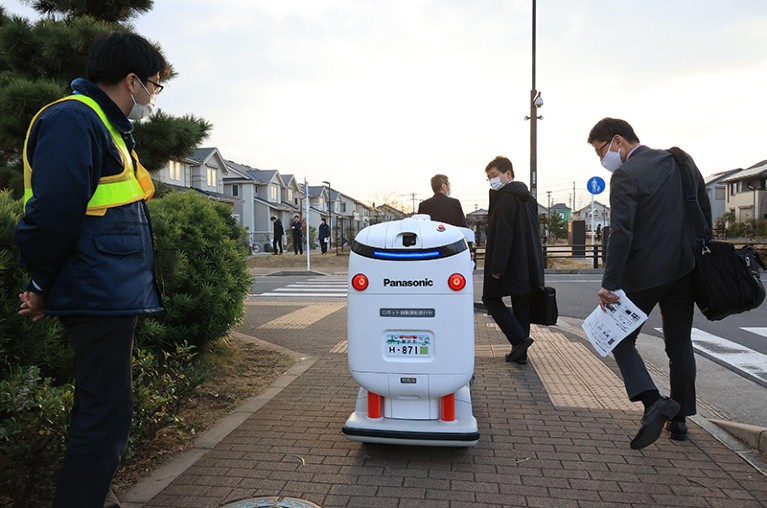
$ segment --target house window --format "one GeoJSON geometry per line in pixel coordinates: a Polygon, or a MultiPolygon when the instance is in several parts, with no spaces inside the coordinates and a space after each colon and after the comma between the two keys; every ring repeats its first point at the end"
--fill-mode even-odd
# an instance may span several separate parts
{"type": "Polygon", "coordinates": [[[270,186],[270,201],[275,202],[279,201],[278,200],[278,193],[279,189],[277,185],[275,184],[274,184],[270,186]]]}
{"type": "Polygon", "coordinates": [[[210,187],[217,187],[217,169],[208,167],[207,170],[207,185],[210,187]]]}
{"type": "Polygon", "coordinates": [[[232,196],[234,197],[238,197],[239,195],[239,186],[238,184],[234,184],[233,186],[232,184],[232,196]]]}
{"type": "Polygon", "coordinates": [[[725,188],[719,186],[715,188],[715,199],[718,200],[724,200],[725,198],[725,188]]]}
{"type": "Polygon", "coordinates": [[[292,189],[288,189],[287,197],[288,195],[287,201],[291,201],[294,199],[293,196],[293,191],[292,189]]]}
{"type": "Polygon", "coordinates": [[[346,203],[342,203],[341,206],[341,212],[344,213],[347,211],[346,207],[346,203]]]}
{"type": "Polygon", "coordinates": [[[733,182],[731,183],[730,184],[730,195],[733,196],[736,194],[737,190],[737,182],[733,182]]]}
{"type": "Polygon", "coordinates": [[[169,179],[176,181],[181,181],[181,165],[179,162],[171,160],[169,163],[169,179]]]}

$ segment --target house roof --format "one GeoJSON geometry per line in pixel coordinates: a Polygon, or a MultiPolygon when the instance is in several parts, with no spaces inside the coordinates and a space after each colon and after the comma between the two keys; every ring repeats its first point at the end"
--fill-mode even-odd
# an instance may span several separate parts
{"type": "Polygon", "coordinates": [[[724,182],[730,182],[760,177],[767,175],[767,159],[761,162],[744,170],[740,171],[731,177],[725,179],[724,182]]]}
{"type": "Polygon", "coordinates": [[[739,168],[720,172],[709,175],[704,178],[705,185],[708,185],[712,183],[716,183],[723,179],[733,175],[738,172],[743,170],[739,168]]]}
{"type": "Polygon", "coordinates": [[[564,203],[557,203],[550,207],[550,209],[555,210],[566,210],[570,211],[572,209],[569,207],[564,203]]]}
{"type": "Polygon", "coordinates": [[[215,147],[211,147],[207,148],[199,148],[195,149],[189,157],[189,159],[202,163],[209,158],[211,154],[217,150],[215,147]]]}
{"type": "MultiPolygon", "coordinates": [[[[591,204],[587,204],[576,211],[579,213],[591,208],[591,204]]],[[[603,204],[598,201],[595,200],[594,203],[595,206],[598,205],[606,209],[609,209],[609,206],[603,204]]]]}
{"type": "Polygon", "coordinates": [[[307,185],[308,191],[308,195],[311,197],[319,197],[326,188],[325,186],[313,186],[307,185]]]}
{"type": "Polygon", "coordinates": [[[474,211],[467,214],[465,215],[470,216],[486,216],[488,212],[487,211],[486,209],[478,209],[474,211]]]}
{"type": "Polygon", "coordinates": [[[235,171],[244,177],[256,182],[267,184],[271,181],[277,172],[277,170],[260,170],[246,165],[240,164],[230,160],[226,160],[226,164],[235,171]]]}

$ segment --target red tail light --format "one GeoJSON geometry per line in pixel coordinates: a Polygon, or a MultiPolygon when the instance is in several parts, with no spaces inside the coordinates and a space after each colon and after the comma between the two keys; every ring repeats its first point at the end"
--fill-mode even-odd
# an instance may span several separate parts
{"type": "Polygon", "coordinates": [[[459,291],[463,289],[466,285],[466,281],[463,275],[458,273],[454,273],[449,277],[448,281],[448,285],[451,289],[455,291],[459,291]]]}
{"type": "Polygon", "coordinates": [[[352,286],[356,291],[361,291],[365,290],[368,286],[369,282],[368,278],[363,274],[356,274],[352,279],[352,286]]]}

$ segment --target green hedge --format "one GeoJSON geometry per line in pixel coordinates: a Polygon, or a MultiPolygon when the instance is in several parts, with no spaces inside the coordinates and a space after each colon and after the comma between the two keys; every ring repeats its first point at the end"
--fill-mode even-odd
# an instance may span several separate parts
{"type": "MultiPolygon", "coordinates": [[[[195,360],[196,352],[209,347],[243,319],[244,301],[251,283],[246,264],[247,250],[244,231],[234,220],[228,207],[195,192],[170,193],[150,202],[156,249],[156,274],[167,312],[139,319],[133,361],[134,391],[134,417],[127,455],[162,427],[177,422],[180,403],[208,375],[195,360]]],[[[46,319],[35,322],[18,315],[18,294],[26,287],[28,276],[20,264],[12,232],[21,217],[22,205],[7,191],[0,191],[0,470],[5,471],[0,480],[0,500],[10,500],[16,506],[29,506],[50,494],[63,452],[72,402],[72,353],[58,320],[46,319]]]]}
{"type": "Polygon", "coordinates": [[[156,273],[166,312],[141,319],[137,331],[137,343],[142,347],[171,350],[185,341],[194,346],[203,347],[226,334],[231,327],[239,323],[244,315],[244,299],[248,294],[252,281],[247,269],[247,247],[245,231],[232,217],[230,208],[223,204],[215,202],[195,191],[169,193],[161,199],[149,201],[157,248],[156,273]]]}

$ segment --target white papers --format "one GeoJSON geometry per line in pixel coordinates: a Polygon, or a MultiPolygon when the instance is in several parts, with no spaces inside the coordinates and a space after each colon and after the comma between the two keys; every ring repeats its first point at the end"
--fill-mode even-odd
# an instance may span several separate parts
{"type": "Polygon", "coordinates": [[[597,306],[593,312],[584,320],[582,327],[595,350],[603,357],[607,356],[621,341],[644,323],[647,319],[647,315],[627,298],[624,290],[617,290],[613,292],[621,298],[616,303],[606,306],[606,311],[602,311],[601,307],[597,306]]]}

